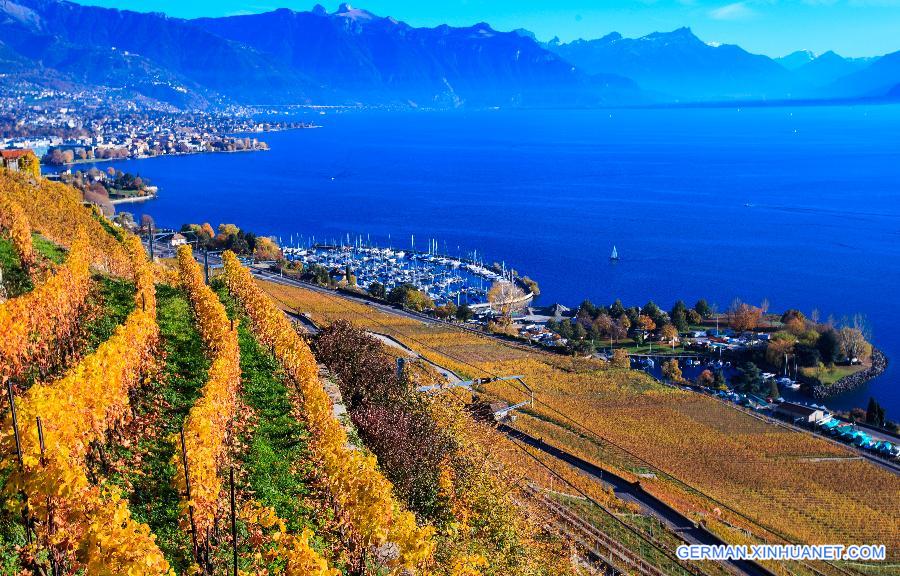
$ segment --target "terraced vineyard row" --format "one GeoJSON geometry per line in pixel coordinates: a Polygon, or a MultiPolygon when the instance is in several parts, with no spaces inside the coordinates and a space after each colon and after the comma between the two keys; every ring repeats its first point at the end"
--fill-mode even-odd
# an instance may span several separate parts
{"type": "Polygon", "coordinates": [[[85,469],[85,458],[91,445],[128,417],[129,393],[151,366],[157,334],[153,275],[140,242],[133,236],[125,241],[133,263],[137,287],[135,310],[109,340],[75,367],[61,381],[37,384],[17,401],[16,411],[6,416],[0,436],[0,447],[5,455],[19,455],[14,459],[5,458],[3,464],[9,476],[4,489],[6,496],[27,520],[37,539],[32,545],[48,550],[56,567],[74,569],[81,568],[92,574],[152,573],[165,574],[170,570],[147,526],[133,521],[126,502],[115,487],[89,482],[85,469]]]}
{"type": "Polygon", "coordinates": [[[33,181],[24,175],[3,170],[0,174],[0,195],[14,202],[21,208],[26,215],[32,231],[38,232],[58,245],[69,248],[74,244],[76,230],[83,230],[87,237],[92,265],[99,270],[118,277],[128,277],[133,273],[129,256],[120,240],[122,234],[92,208],[83,205],[80,194],[73,188],[43,179],[33,181]]]}
{"type": "Polygon", "coordinates": [[[91,281],[89,266],[89,247],[87,236],[82,232],[78,232],[66,262],[44,283],[25,295],[0,303],[0,351],[0,378],[4,383],[10,379],[19,380],[28,372],[40,375],[46,373],[46,368],[59,362],[68,342],[72,340],[84,312],[91,281]]]}
{"type": "Polygon", "coordinates": [[[203,557],[215,522],[222,482],[220,473],[231,423],[234,415],[240,378],[239,352],[236,332],[230,324],[226,311],[216,295],[205,283],[199,266],[193,258],[190,247],[182,247],[177,254],[181,281],[193,308],[197,328],[211,362],[206,383],[201,391],[201,397],[191,409],[184,424],[182,438],[184,450],[177,446],[172,461],[175,469],[184,468],[184,474],[175,474],[176,485],[182,496],[182,526],[193,534],[196,558],[203,557]]]}
{"type": "Polygon", "coordinates": [[[27,268],[34,262],[34,251],[32,239],[32,231],[26,215],[21,206],[6,195],[0,195],[0,229],[9,235],[17,251],[23,265],[27,268]]]}
{"type": "Polygon", "coordinates": [[[316,364],[311,352],[281,311],[256,285],[250,275],[233,254],[226,253],[224,259],[228,287],[246,312],[260,341],[271,348],[300,393],[305,422],[312,435],[311,445],[314,456],[321,464],[335,502],[341,514],[346,515],[349,524],[368,547],[390,542],[397,547],[398,553],[392,564],[412,568],[427,562],[433,551],[432,527],[419,528],[412,514],[402,509],[393,497],[391,485],[378,470],[375,459],[347,448],[347,435],[333,415],[330,400],[318,379],[316,364]]]}

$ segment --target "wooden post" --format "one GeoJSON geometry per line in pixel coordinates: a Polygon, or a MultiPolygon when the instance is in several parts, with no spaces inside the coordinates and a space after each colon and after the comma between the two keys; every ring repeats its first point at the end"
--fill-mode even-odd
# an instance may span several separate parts
{"type": "Polygon", "coordinates": [[[186,444],[184,432],[184,427],[182,426],[180,433],[183,460],[183,464],[186,487],[186,497],[189,503],[188,507],[192,541],[194,559],[199,562],[198,553],[199,552],[197,540],[196,528],[193,510],[193,506],[190,502],[191,498],[191,489],[186,448],[186,444]]]}
{"type": "Polygon", "coordinates": [[[14,436],[17,456],[20,469],[24,468],[20,437],[17,419],[17,414],[15,404],[15,399],[11,380],[7,380],[7,389],[10,406],[10,410],[14,432],[14,436]]]}
{"type": "Polygon", "coordinates": [[[149,235],[149,241],[150,261],[153,262],[154,260],[154,245],[153,228],[153,224],[148,225],[149,235]]]}
{"type": "MultiPolygon", "coordinates": [[[[40,452],[40,461],[42,466],[45,465],[45,442],[41,416],[36,416],[36,422],[39,440],[40,452]]],[[[52,502],[50,496],[47,496],[47,502],[48,516],[47,520],[48,536],[51,541],[55,531],[54,523],[52,502]]],[[[55,550],[51,549],[48,553],[52,576],[59,576],[59,569],[55,550]]]]}
{"type": "Polygon", "coordinates": [[[232,544],[233,566],[234,576],[238,576],[238,555],[237,534],[235,504],[234,466],[230,466],[230,501],[231,523],[232,544]]]}
{"type": "MultiPolygon", "coordinates": [[[[17,414],[15,404],[15,398],[11,380],[7,380],[7,389],[10,406],[10,412],[12,420],[17,457],[20,469],[24,472],[24,465],[22,453],[21,442],[17,419],[17,414]]],[[[22,512],[25,529],[27,543],[31,545],[31,533],[29,517],[27,506],[27,496],[23,490],[21,495],[25,501],[25,505],[22,512]]]]}
{"type": "Polygon", "coordinates": [[[40,454],[41,464],[43,465],[45,461],[45,444],[42,425],[42,421],[40,416],[36,416],[36,422],[38,433],[40,450],[40,454]]]}

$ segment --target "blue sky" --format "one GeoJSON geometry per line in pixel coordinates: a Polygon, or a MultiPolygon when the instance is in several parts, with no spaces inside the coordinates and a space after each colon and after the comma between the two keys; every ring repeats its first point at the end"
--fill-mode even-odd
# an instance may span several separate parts
{"type": "MultiPolygon", "coordinates": [[[[432,26],[443,23],[462,26],[484,21],[501,30],[528,28],[544,40],[557,36],[566,41],[578,38],[595,38],[615,30],[628,37],[689,26],[706,42],[736,43],[751,51],[776,56],[800,49],[822,52],[831,49],[847,56],[869,56],[900,50],[900,0],[670,0],[358,0],[354,5],[385,16],[392,16],[416,26],[432,26]]],[[[294,0],[79,0],[86,4],[160,12],[179,17],[215,16],[266,11],[281,7],[308,11],[316,2],[294,0]]],[[[337,8],[338,2],[320,2],[331,11],[337,8]]]]}

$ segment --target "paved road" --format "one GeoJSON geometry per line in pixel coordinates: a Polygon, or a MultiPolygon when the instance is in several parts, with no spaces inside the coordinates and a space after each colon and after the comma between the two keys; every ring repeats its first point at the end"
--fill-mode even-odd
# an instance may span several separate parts
{"type": "Polygon", "coordinates": [[[404,352],[407,356],[421,361],[429,365],[433,368],[450,384],[457,384],[463,382],[463,379],[456,373],[424,357],[403,343],[391,336],[384,334],[369,331],[368,333],[386,345],[404,352]]]}

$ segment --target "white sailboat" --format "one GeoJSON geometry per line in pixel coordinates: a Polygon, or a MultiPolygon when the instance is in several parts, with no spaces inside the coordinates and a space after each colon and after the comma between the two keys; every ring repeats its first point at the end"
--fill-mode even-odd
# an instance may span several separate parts
{"type": "Polygon", "coordinates": [[[619,260],[619,256],[615,244],[612,249],[612,254],[611,252],[610,260],[619,260]]]}

